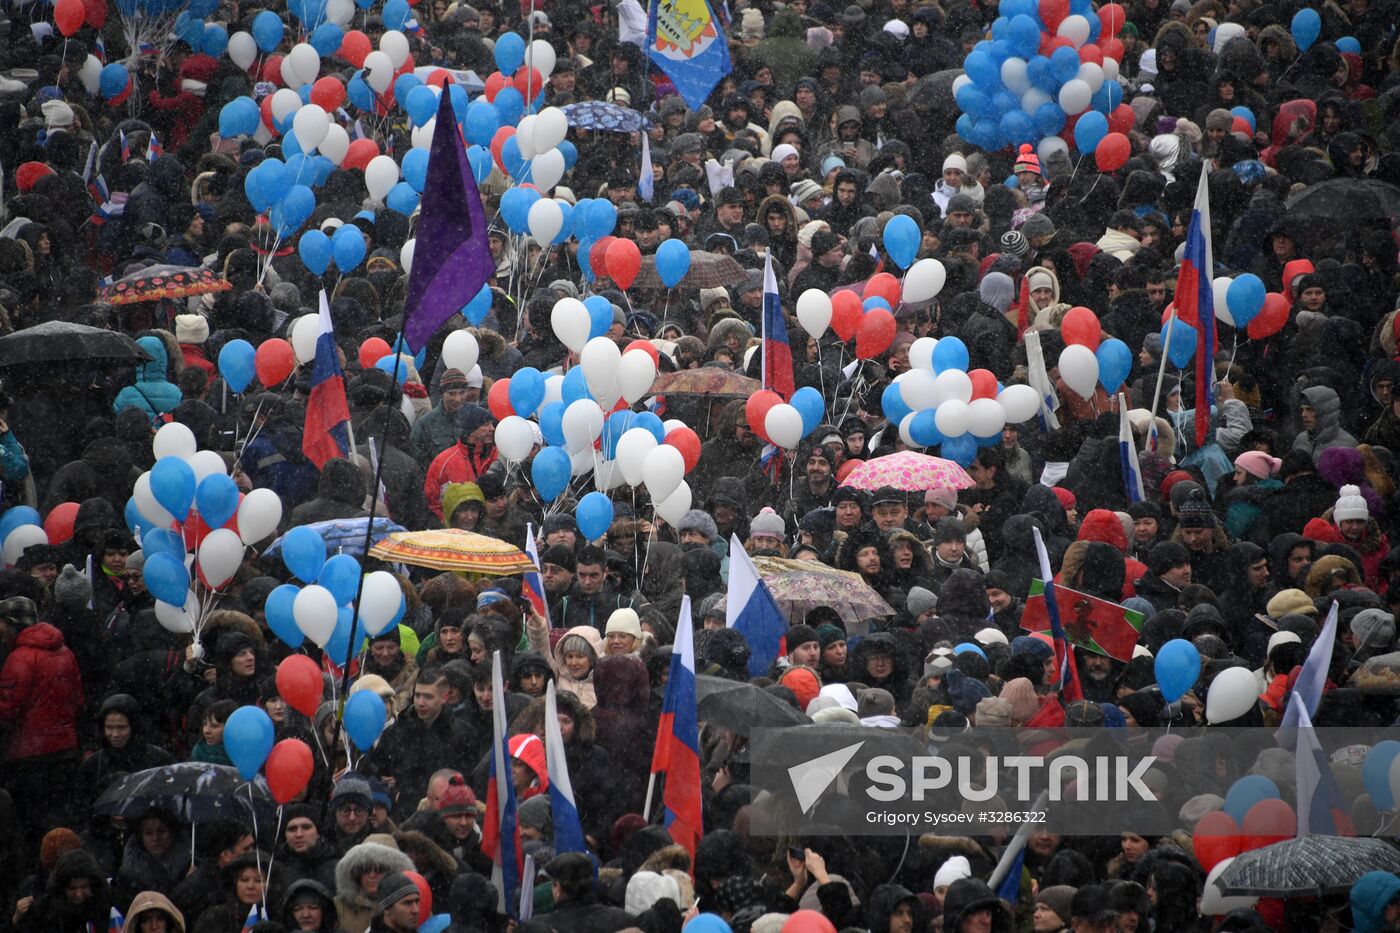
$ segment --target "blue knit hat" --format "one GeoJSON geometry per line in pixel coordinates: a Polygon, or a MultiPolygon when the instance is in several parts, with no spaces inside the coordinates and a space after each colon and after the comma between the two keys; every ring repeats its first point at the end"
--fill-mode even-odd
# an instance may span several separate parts
{"type": "Polygon", "coordinates": [[[1044,640],[1033,636],[1018,636],[1011,641],[1011,654],[1013,658],[1024,655],[1028,655],[1042,661],[1049,659],[1054,655],[1053,647],[1044,640]]]}

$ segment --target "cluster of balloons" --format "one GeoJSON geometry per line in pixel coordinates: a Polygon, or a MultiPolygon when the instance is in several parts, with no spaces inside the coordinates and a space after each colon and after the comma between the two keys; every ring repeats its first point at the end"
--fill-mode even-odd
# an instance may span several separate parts
{"type": "Polygon", "coordinates": [[[1118,34],[1125,22],[1125,10],[1119,3],[1108,3],[1094,10],[1091,0],[1013,0],[1001,4],[989,38],[978,43],[964,61],[964,72],[953,81],[953,92],[962,115],[957,119],[957,131],[964,139],[986,151],[1025,144],[1035,145],[1041,158],[1068,150],[1071,139],[1081,153],[1095,152],[1103,170],[1113,170],[1119,152],[1126,161],[1126,133],[1134,123],[1117,77],[1124,48],[1118,34]],[[1097,150],[1111,130],[1118,136],[1101,155],[1097,150]],[[1091,112],[1097,114],[1081,136],[1077,127],[1091,112]]]}
{"type": "Polygon", "coordinates": [[[789,450],[794,449],[802,439],[813,433],[825,419],[825,402],[820,392],[813,387],[803,387],[796,390],[786,403],[776,391],[766,389],[752,395],[745,404],[745,415],[751,430],[764,441],[789,450]]]}
{"type": "Polygon", "coordinates": [[[231,580],[242,563],[246,547],[270,537],[282,518],[282,504],[275,491],[259,488],[243,496],[229,475],[222,456],[214,451],[200,451],[191,429],[177,422],[164,425],[153,438],[154,466],[139,477],[125,508],[126,521],[146,557],[143,573],[145,584],[157,601],[154,614],[162,626],[175,633],[198,633],[204,614],[198,588],[216,592],[231,580]]]}
{"type": "MultiPolygon", "coordinates": [[[[23,555],[25,549],[33,545],[62,543],[53,539],[47,528],[47,523],[42,522],[38,511],[31,507],[20,505],[7,509],[0,517],[0,558],[6,567],[14,567],[23,555]]],[[[71,537],[71,521],[69,527],[69,537],[71,537]]],[[[72,514],[76,519],[76,509],[72,514]]]]}
{"type": "Polygon", "coordinates": [[[270,338],[262,342],[256,349],[247,341],[240,338],[231,341],[222,348],[217,359],[218,370],[230,390],[236,394],[242,394],[255,379],[265,388],[275,389],[291,376],[297,365],[296,354],[291,344],[283,338],[270,338]]]}
{"type": "Polygon", "coordinates": [[[1088,398],[1093,395],[1096,385],[1101,385],[1111,395],[1118,391],[1131,372],[1133,353],[1124,342],[1115,338],[1103,338],[1101,325],[1096,314],[1086,307],[1073,307],[1065,314],[1061,326],[1061,335],[1066,345],[1058,361],[1059,373],[1066,386],[1082,397],[1088,398]]]}
{"type": "Polygon", "coordinates": [[[1227,792],[1222,809],[1207,814],[1198,821],[1193,831],[1193,852],[1208,875],[1200,905],[1203,914],[1220,915],[1235,909],[1252,907],[1258,898],[1250,896],[1224,897],[1216,881],[1241,853],[1293,838],[1297,831],[1297,818],[1293,807],[1283,800],[1276,784],[1262,775],[1250,775],[1238,779],[1227,792]]]}
{"type": "MultiPolygon", "coordinates": [[[[1213,307],[1217,319],[1245,333],[1249,339],[1267,339],[1280,331],[1287,322],[1290,308],[1287,298],[1279,293],[1268,293],[1262,279],[1251,273],[1245,273],[1234,277],[1220,276],[1212,281],[1213,307]]],[[[1194,326],[1179,319],[1172,321],[1173,305],[1163,311],[1161,333],[1165,353],[1169,362],[1178,369],[1189,367],[1195,355],[1198,333],[1194,326]]]]}
{"type": "Polygon", "coordinates": [[[1373,805],[1379,812],[1392,813],[1400,808],[1400,741],[1385,740],[1376,744],[1369,752],[1363,765],[1362,774],[1365,787],[1373,805]]]}

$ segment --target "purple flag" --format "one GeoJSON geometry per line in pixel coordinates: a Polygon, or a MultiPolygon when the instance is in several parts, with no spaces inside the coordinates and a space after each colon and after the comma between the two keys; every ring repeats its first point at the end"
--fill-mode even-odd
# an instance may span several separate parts
{"type": "Polygon", "coordinates": [[[404,313],[403,332],[410,350],[415,353],[424,347],[437,329],[476,296],[495,270],[488,246],[485,214],[456,121],[447,85],[440,96],[425,187],[433,195],[423,200],[417,225],[415,248],[404,313]]]}

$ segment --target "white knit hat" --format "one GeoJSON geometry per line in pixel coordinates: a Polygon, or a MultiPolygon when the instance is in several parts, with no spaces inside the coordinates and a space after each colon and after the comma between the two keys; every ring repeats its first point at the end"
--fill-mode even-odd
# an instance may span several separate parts
{"type": "Polygon", "coordinates": [[[971,877],[972,873],[970,863],[966,856],[956,855],[950,858],[941,865],[934,876],[933,887],[935,891],[941,887],[948,887],[958,880],[971,877]]]}
{"type": "Polygon", "coordinates": [[[625,909],[634,916],[649,910],[659,899],[668,898],[679,905],[680,897],[678,885],[672,878],[652,871],[639,871],[628,881],[625,898],[625,909]]]}
{"type": "Polygon", "coordinates": [[[1273,651],[1274,648],[1281,644],[1290,643],[1301,643],[1301,637],[1295,632],[1285,630],[1281,630],[1273,633],[1268,640],[1266,650],[1266,656],[1273,651]]]}
{"type": "Polygon", "coordinates": [[[771,508],[765,506],[750,523],[750,530],[752,535],[764,535],[781,538],[786,537],[785,523],[782,517],[771,508]]]}
{"type": "Polygon", "coordinates": [[[185,344],[204,344],[209,338],[209,329],[207,320],[202,314],[182,314],[175,317],[175,335],[178,343],[185,344]]]}
{"type": "Polygon", "coordinates": [[[1340,495],[1333,508],[1333,521],[1338,524],[1343,521],[1353,519],[1365,520],[1369,519],[1369,510],[1365,498],[1361,496],[1359,488],[1354,485],[1343,485],[1340,490],[1340,495]]]}
{"type": "Polygon", "coordinates": [[[630,635],[637,639],[641,638],[640,620],[636,611],[625,607],[614,610],[609,617],[605,629],[605,635],[616,632],[630,635]]]}
{"type": "Polygon", "coordinates": [[[942,164],[942,171],[946,171],[951,168],[967,173],[967,163],[965,157],[959,153],[955,152],[949,154],[944,160],[942,164]]]}
{"type": "Polygon", "coordinates": [[[777,146],[772,149],[771,158],[773,162],[781,164],[784,159],[790,156],[801,156],[795,146],[787,143],[784,143],[777,146]]]}
{"type": "Polygon", "coordinates": [[[1007,637],[999,628],[989,626],[975,633],[974,638],[977,643],[985,647],[995,644],[1004,646],[1009,644],[1007,637]]]}

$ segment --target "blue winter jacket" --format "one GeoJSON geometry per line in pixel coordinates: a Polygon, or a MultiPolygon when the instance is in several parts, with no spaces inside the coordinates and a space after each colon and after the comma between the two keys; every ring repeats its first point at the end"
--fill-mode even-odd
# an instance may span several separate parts
{"type": "Polygon", "coordinates": [[[135,341],[151,358],[150,362],[138,365],[134,384],[122,389],[114,401],[114,411],[119,413],[127,407],[138,407],[154,422],[162,415],[167,414],[180,404],[182,397],[180,389],[166,378],[168,359],[164,343],[157,336],[146,336],[135,341]]]}

